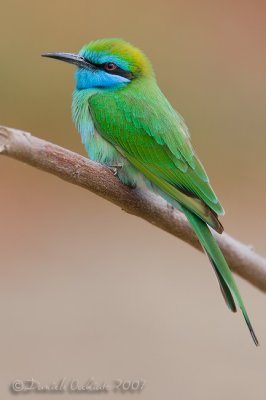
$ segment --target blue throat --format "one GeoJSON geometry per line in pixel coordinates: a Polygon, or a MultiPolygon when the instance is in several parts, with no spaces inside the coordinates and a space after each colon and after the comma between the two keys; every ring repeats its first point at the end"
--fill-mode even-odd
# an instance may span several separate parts
{"type": "Polygon", "coordinates": [[[124,86],[130,82],[130,80],[126,78],[119,75],[110,74],[102,70],[96,70],[82,69],[78,68],[75,74],[76,82],[76,86],[77,90],[91,89],[95,88],[96,89],[105,89],[124,86]]]}

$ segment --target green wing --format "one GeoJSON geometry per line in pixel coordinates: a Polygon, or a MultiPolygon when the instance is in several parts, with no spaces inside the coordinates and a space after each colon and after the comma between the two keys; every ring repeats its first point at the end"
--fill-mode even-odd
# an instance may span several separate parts
{"type": "Polygon", "coordinates": [[[205,222],[221,233],[222,227],[217,218],[217,214],[222,214],[223,210],[209,183],[208,178],[203,167],[197,158],[190,144],[188,130],[181,116],[174,111],[157,86],[148,86],[146,81],[144,93],[142,87],[135,85],[135,91],[125,89],[120,91],[94,95],[89,99],[89,107],[97,130],[104,138],[115,146],[118,151],[149,179],[165,193],[179,203],[192,226],[209,258],[216,273],[223,294],[228,306],[232,311],[236,311],[235,300],[241,309],[255,344],[258,345],[258,341],[252,327],[242,300],[226,261],[205,222]]]}
{"type": "Polygon", "coordinates": [[[223,209],[211,187],[205,170],[195,154],[190,143],[188,130],[181,116],[175,112],[155,83],[145,86],[145,92],[140,84],[129,90],[125,89],[110,93],[99,93],[91,97],[89,101],[89,107],[97,129],[105,139],[112,143],[131,163],[163,191],[180,203],[184,205],[217,230],[222,232],[222,227],[218,221],[217,214],[223,214],[223,209]]]}

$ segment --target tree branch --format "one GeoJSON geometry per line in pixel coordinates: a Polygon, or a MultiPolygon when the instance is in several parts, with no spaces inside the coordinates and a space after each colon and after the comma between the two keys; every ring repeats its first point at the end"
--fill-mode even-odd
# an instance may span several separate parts
{"type": "MultiPolygon", "coordinates": [[[[70,151],[48,142],[30,135],[29,133],[5,127],[0,127],[0,154],[8,156],[24,162],[42,170],[53,174],[64,180],[87,189],[122,208],[126,212],[142,218],[154,225],[179,238],[196,248],[202,250],[196,237],[182,213],[169,207],[163,199],[148,192],[136,189],[132,189],[122,184],[109,169],[101,165],[70,151]]],[[[226,234],[219,235],[213,232],[232,270],[245,279],[266,293],[266,260],[254,252],[250,247],[243,244],[226,234]]]]}

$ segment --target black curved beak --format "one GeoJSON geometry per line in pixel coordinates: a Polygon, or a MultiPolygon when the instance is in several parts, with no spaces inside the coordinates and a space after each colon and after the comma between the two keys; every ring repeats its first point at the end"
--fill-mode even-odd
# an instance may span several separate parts
{"type": "Polygon", "coordinates": [[[60,52],[55,52],[51,53],[45,53],[41,55],[44,57],[53,58],[59,60],[67,62],[75,65],[79,67],[80,68],[84,68],[95,69],[95,66],[88,61],[83,57],[77,54],[68,53],[60,52]]]}

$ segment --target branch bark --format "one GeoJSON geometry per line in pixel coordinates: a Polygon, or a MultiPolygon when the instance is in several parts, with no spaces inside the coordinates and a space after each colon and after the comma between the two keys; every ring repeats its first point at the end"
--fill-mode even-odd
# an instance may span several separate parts
{"type": "MultiPolygon", "coordinates": [[[[163,199],[148,192],[136,189],[132,189],[122,184],[109,169],[101,165],[68,150],[33,136],[27,132],[5,127],[0,127],[0,154],[16,159],[59,177],[64,180],[87,189],[120,207],[128,213],[142,218],[154,225],[179,238],[202,252],[201,246],[183,214],[169,207],[163,199]]],[[[252,249],[226,234],[219,235],[213,232],[232,270],[261,290],[266,292],[266,259],[255,253],[252,249]]]]}

